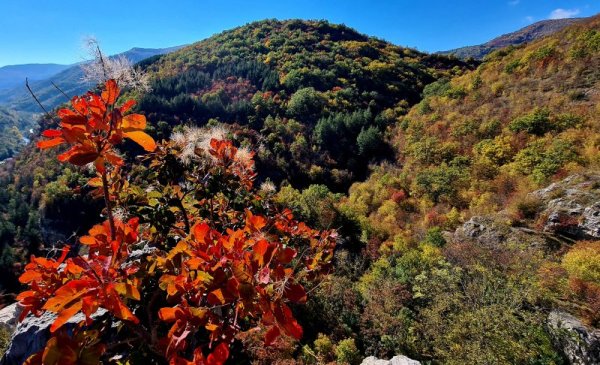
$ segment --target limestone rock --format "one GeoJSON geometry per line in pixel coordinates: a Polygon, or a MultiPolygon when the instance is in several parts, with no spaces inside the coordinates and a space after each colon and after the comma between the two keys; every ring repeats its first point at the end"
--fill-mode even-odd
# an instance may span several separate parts
{"type": "Polygon", "coordinates": [[[570,363],[574,365],[587,365],[600,364],[600,330],[587,327],[578,319],[570,314],[563,311],[555,310],[550,313],[548,319],[548,326],[556,347],[561,350],[570,363]]]}
{"type": "Polygon", "coordinates": [[[562,181],[554,183],[543,189],[537,190],[529,195],[541,200],[545,208],[541,214],[545,219],[543,231],[566,236],[575,239],[600,239],[600,176],[579,174],[570,176],[562,181]]]}
{"type": "Polygon", "coordinates": [[[0,310],[0,327],[1,327],[11,332],[15,330],[18,320],[18,316],[20,315],[22,308],[16,303],[11,304],[5,307],[0,310]]]}
{"type": "Polygon", "coordinates": [[[393,358],[389,360],[377,359],[376,357],[372,356],[366,358],[362,361],[361,365],[418,365],[422,364],[418,361],[414,360],[402,355],[398,355],[393,357],[393,358]]]}

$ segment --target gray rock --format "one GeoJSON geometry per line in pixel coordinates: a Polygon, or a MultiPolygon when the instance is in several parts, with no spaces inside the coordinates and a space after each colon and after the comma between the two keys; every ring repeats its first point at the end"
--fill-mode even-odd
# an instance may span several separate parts
{"type": "Polygon", "coordinates": [[[398,355],[393,357],[393,358],[389,360],[377,359],[376,357],[372,356],[366,358],[362,361],[361,365],[418,365],[422,364],[418,361],[414,360],[402,355],[398,355]]]}
{"type": "MultiPolygon", "coordinates": [[[[6,352],[0,361],[0,365],[21,365],[28,357],[44,348],[50,336],[49,328],[57,316],[53,313],[47,312],[39,317],[30,315],[17,325],[16,329],[12,336],[10,345],[6,352]]],[[[79,313],[66,322],[65,326],[69,327],[77,324],[85,319],[84,315],[79,313]]],[[[100,307],[96,313],[92,315],[92,318],[100,318],[108,312],[100,307]]]]}
{"type": "Polygon", "coordinates": [[[561,350],[570,363],[574,365],[595,365],[600,364],[600,330],[590,328],[585,325],[578,319],[570,314],[563,311],[555,310],[550,313],[548,319],[548,327],[556,347],[561,350]]]}
{"type": "Polygon", "coordinates": [[[543,230],[547,232],[566,236],[576,239],[600,239],[600,176],[579,174],[570,176],[560,182],[554,183],[543,189],[537,190],[529,195],[541,200],[544,206],[541,216],[546,217],[543,230]]]}
{"type": "Polygon", "coordinates": [[[530,247],[545,247],[553,243],[553,238],[546,234],[533,230],[520,227],[511,227],[506,223],[498,220],[491,216],[474,216],[457,229],[448,241],[459,242],[463,242],[468,241],[475,242],[484,247],[493,248],[497,248],[507,244],[513,244],[524,245],[530,247]]]}
{"type": "Polygon", "coordinates": [[[18,318],[22,310],[21,305],[20,307],[17,302],[12,304],[5,307],[0,310],[0,327],[1,327],[11,332],[13,332],[17,326],[18,318]]]}

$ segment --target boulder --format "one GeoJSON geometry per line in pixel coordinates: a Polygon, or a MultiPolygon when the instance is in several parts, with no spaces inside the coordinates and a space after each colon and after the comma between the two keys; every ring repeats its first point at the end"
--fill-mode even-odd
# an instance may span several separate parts
{"type": "Polygon", "coordinates": [[[591,328],[583,324],[580,320],[568,313],[560,310],[555,310],[550,313],[548,319],[548,327],[554,343],[557,348],[560,349],[570,364],[577,365],[591,365],[600,364],[600,330],[591,328]]]}
{"type": "Polygon", "coordinates": [[[7,330],[12,333],[15,329],[17,325],[19,316],[21,312],[22,308],[16,303],[7,306],[1,309],[0,310],[0,327],[7,330]]]}
{"type": "Polygon", "coordinates": [[[418,365],[422,364],[418,361],[414,360],[402,355],[398,355],[393,357],[393,358],[389,360],[377,359],[376,357],[372,356],[366,358],[362,361],[361,365],[418,365]]]}

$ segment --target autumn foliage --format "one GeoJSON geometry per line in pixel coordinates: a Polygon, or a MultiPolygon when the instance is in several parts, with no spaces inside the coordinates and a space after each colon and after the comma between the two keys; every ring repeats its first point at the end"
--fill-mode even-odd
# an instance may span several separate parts
{"type": "Polygon", "coordinates": [[[136,352],[174,364],[223,364],[231,355],[231,345],[242,332],[259,329],[265,333],[264,344],[270,346],[280,335],[300,339],[303,329],[294,317],[292,306],[307,302],[307,288],[329,269],[336,240],[335,231],[317,231],[294,219],[290,210],[278,208],[254,190],[255,171],[251,152],[241,151],[229,140],[211,139],[208,146],[192,146],[192,163],[182,161],[182,155],[191,150],[170,140],[157,145],[144,131],[147,122],[142,114],[126,114],[136,102],[128,101],[117,107],[119,88],[114,80],[108,80],[99,95],[91,93],[71,99],[72,108],[59,110],[59,128],[44,131],[38,146],[43,149],[67,144],[69,149],[57,157],[61,161],[80,166],[93,163],[97,174],[89,182],[105,200],[107,220],[89,229],[88,235],[78,238],[83,249],[64,248],[57,258],[32,257],[19,280],[30,288],[17,296],[24,308],[21,318],[51,312],[57,315],[50,328],[52,335],[45,347],[28,360],[28,364],[94,364],[111,356],[136,352]],[[142,162],[149,168],[139,169],[126,164],[115,148],[126,137],[153,154],[146,155],[142,162]]]}

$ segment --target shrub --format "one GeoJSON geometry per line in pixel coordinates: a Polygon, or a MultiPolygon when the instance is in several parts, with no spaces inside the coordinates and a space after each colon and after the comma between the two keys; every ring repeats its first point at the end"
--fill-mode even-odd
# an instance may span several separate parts
{"type": "Polygon", "coordinates": [[[361,355],[355,343],[354,339],[351,338],[342,340],[337,344],[335,349],[336,357],[338,363],[345,364],[356,365],[360,364],[361,360],[361,355]]]}
{"type": "Polygon", "coordinates": [[[546,109],[536,109],[533,113],[516,119],[511,122],[508,127],[511,131],[515,132],[519,132],[524,131],[528,133],[540,136],[551,130],[550,119],[550,112],[546,109]]]}
{"type": "Polygon", "coordinates": [[[427,231],[424,239],[424,243],[432,245],[436,247],[442,247],[446,245],[446,241],[444,237],[443,236],[442,231],[440,227],[435,227],[431,228],[427,231]]]}
{"type": "Polygon", "coordinates": [[[67,143],[70,148],[57,159],[78,166],[93,164],[97,175],[86,183],[96,189],[92,194],[104,199],[106,221],[96,225],[78,240],[86,251],[74,252],[66,245],[58,258],[32,257],[19,280],[30,288],[17,296],[23,308],[20,320],[29,314],[39,316],[46,312],[58,314],[50,327],[51,336],[44,349],[28,358],[28,364],[65,363],[98,363],[122,352],[130,353],[133,359],[146,353],[174,364],[197,363],[222,364],[229,358],[231,344],[239,335],[252,329],[264,331],[264,345],[269,346],[283,335],[299,339],[303,332],[290,307],[291,303],[301,304],[307,301],[306,285],[317,280],[330,266],[336,234],[332,231],[317,231],[294,219],[290,209],[273,209],[273,203],[260,196],[254,186],[255,176],[253,154],[244,148],[237,148],[218,131],[203,132],[192,128],[159,145],[145,132],[146,120],[142,114],[126,114],[135,102],[127,101],[117,108],[119,88],[114,80],[108,80],[99,95],[91,93],[72,99],[72,107],[59,110],[60,128],[44,131],[38,146],[44,149],[67,143]],[[123,172],[129,167],[114,149],[124,138],[130,139],[151,153],[142,159],[149,168],[123,172]],[[66,325],[67,321],[80,312],[84,318],[75,326],[66,325]],[[97,318],[93,315],[102,307],[107,315],[97,318]]]}

